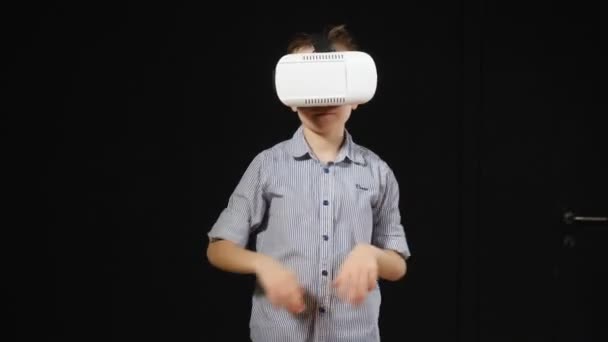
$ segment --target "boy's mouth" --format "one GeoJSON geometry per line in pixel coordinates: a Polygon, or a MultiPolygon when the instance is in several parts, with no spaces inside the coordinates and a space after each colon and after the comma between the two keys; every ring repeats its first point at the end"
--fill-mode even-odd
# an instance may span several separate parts
{"type": "Polygon", "coordinates": [[[328,116],[337,115],[339,111],[339,107],[333,106],[326,106],[322,107],[313,107],[301,109],[303,113],[311,118],[320,118],[328,116]]]}
{"type": "Polygon", "coordinates": [[[325,112],[315,113],[314,116],[317,117],[333,115],[336,113],[334,112],[329,111],[325,112]]]}
{"type": "Polygon", "coordinates": [[[321,116],[333,115],[337,113],[336,109],[332,108],[327,108],[315,112],[312,114],[316,117],[321,116]]]}

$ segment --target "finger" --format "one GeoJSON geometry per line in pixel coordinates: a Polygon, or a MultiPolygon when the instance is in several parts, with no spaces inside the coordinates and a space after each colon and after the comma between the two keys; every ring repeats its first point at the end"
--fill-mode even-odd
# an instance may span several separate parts
{"type": "Polygon", "coordinates": [[[281,306],[288,309],[290,307],[291,303],[292,294],[295,290],[296,289],[292,286],[284,285],[277,290],[278,294],[278,301],[280,302],[280,306],[281,306]]]}
{"type": "Polygon", "coordinates": [[[368,283],[368,274],[365,272],[360,272],[358,278],[357,276],[356,291],[354,302],[357,304],[361,303],[364,299],[366,295],[367,291],[368,283]]]}
{"type": "Polygon", "coordinates": [[[356,294],[356,276],[355,274],[351,274],[350,278],[349,276],[349,281],[347,291],[347,295],[346,297],[348,302],[351,303],[353,302],[356,294]]]}
{"type": "Polygon", "coordinates": [[[347,281],[347,276],[348,278],[349,273],[351,273],[351,269],[350,265],[347,260],[342,266],[339,271],[337,276],[333,282],[334,287],[339,288],[343,283],[347,281]]]}
{"type": "Polygon", "coordinates": [[[269,293],[268,293],[267,297],[270,303],[274,306],[281,306],[281,303],[280,298],[275,292],[271,292],[269,293]]]}
{"type": "Polygon", "coordinates": [[[348,297],[348,301],[351,303],[355,303],[358,296],[359,288],[359,277],[360,277],[359,273],[353,273],[349,279],[348,297]]]}
{"type": "Polygon", "coordinates": [[[296,293],[295,294],[295,310],[298,314],[299,313],[305,310],[304,296],[304,289],[300,287],[299,287],[296,293]]]}
{"type": "Polygon", "coordinates": [[[342,271],[340,271],[337,277],[336,277],[332,283],[333,287],[335,288],[339,288],[343,280],[343,276],[344,272],[342,271]]]}
{"type": "Polygon", "coordinates": [[[346,273],[344,269],[342,269],[335,278],[332,283],[333,287],[338,290],[343,286],[344,280],[346,273]]]}
{"type": "Polygon", "coordinates": [[[278,307],[285,308],[287,307],[285,297],[283,294],[277,294],[273,300],[273,304],[278,307]]]}
{"type": "Polygon", "coordinates": [[[349,279],[350,275],[349,273],[345,273],[341,275],[340,280],[338,284],[337,291],[339,297],[343,300],[347,300],[347,296],[348,294],[347,292],[349,284],[349,279]]]}
{"type": "Polygon", "coordinates": [[[376,269],[372,269],[368,274],[368,291],[370,291],[374,289],[377,285],[377,271],[376,269]]]}
{"type": "Polygon", "coordinates": [[[292,292],[289,298],[288,303],[288,310],[292,312],[293,313],[300,313],[305,310],[304,297],[304,293],[303,289],[299,288],[298,288],[292,292]]]}

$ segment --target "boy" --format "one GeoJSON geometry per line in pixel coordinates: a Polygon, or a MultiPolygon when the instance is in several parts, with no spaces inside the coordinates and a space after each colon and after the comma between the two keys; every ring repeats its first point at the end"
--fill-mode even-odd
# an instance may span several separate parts
{"type": "MultiPolygon", "coordinates": [[[[380,301],[379,279],[397,281],[405,276],[406,260],[410,255],[399,213],[399,189],[395,176],[389,166],[373,152],[355,143],[345,127],[352,111],[357,106],[293,108],[301,122],[293,137],[259,153],[250,164],[218,219],[208,234],[210,241],[207,251],[208,261],[219,269],[230,272],[256,275],[257,281],[253,295],[249,335],[254,342],[279,341],[326,341],[371,342],[380,340],[378,324],[380,301]],[[257,233],[256,251],[246,249],[249,236],[257,233]]],[[[344,26],[337,26],[328,31],[326,39],[336,51],[353,50],[357,47],[344,26]]],[[[288,53],[315,52],[315,43],[309,35],[300,35],[288,44],[288,53]]]]}

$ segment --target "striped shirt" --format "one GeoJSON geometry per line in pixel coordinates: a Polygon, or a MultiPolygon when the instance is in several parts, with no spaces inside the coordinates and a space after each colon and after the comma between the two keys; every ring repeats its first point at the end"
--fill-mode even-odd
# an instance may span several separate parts
{"type": "Polygon", "coordinates": [[[335,162],[323,163],[315,157],[306,142],[301,125],[291,139],[283,141],[257,154],[248,167],[208,235],[210,240],[228,239],[245,248],[252,233],[256,235],[256,250],[275,259],[294,272],[305,291],[306,312],[296,315],[269,303],[258,283],[252,297],[252,308],[250,320],[250,336],[253,342],[338,342],[371,342],[380,340],[378,320],[381,297],[379,286],[370,292],[363,304],[353,305],[342,301],[337,295],[331,285],[348,253],[359,243],[371,243],[380,248],[395,250],[407,259],[410,255],[399,210],[399,187],[393,172],[386,162],[368,149],[354,143],[349,131],[345,131],[345,140],[335,162]]]}

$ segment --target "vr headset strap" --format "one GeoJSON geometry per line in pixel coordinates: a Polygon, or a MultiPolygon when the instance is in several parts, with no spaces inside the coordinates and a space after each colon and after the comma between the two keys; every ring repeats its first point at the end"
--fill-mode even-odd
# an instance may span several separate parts
{"type": "Polygon", "coordinates": [[[331,42],[327,39],[326,35],[317,33],[312,35],[312,39],[315,51],[316,52],[335,52],[335,49],[331,46],[331,42]]]}

